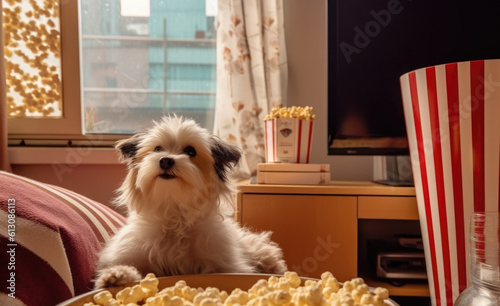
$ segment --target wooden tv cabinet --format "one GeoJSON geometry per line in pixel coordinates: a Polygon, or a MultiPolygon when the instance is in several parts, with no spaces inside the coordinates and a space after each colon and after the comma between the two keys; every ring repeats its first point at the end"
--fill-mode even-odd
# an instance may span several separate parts
{"type": "Polygon", "coordinates": [[[236,221],[255,230],[273,230],[272,238],[283,248],[288,267],[303,276],[318,277],[325,271],[331,271],[341,282],[360,276],[371,286],[382,286],[388,288],[392,296],[429,296],[428,284],[408,284],[401,286],[393,286],[388,283],[377,280],[359,267],[365,267],[366,254],[360,254],[359,239],[361,235],[359,226],[365,221],[379,220],[382,228],[390,226],[388,220],[403,220],[417,223],[419,219],[414,187],[393,187],[366,181],[332,181],[326,185],[277,185],[255,184],[248,181],[239,182],[236,206],[236,221]]]}

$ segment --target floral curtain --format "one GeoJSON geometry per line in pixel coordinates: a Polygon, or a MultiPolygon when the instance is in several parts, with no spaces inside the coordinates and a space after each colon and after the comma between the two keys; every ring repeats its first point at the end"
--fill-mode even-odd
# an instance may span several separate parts
{"type": "Polygon", "coordinates": [[[217,94],[216,99],[215,132],[223,139],[236,144],[242,149],[243,155],[238,169],[235,174],[235,178],[244,179],[256,174],[257,163],[265,162],[263,118],[272,107],[286,105],[287,81],[287,62],[283,18],[283,0],[218,0],[217,38],[217,94]]]}
{"type": "MultiPolygon", "coordinates": [[[[10,171],[10,165],[9,161],[7,148],[8,144],[7,121],[6,92],[6,85],[5,66],[3,46],[3,29],[2,18],[0,15],[0,170],[10,171]]],[[[2,3],[0,0],[0,12],[2,12],[2,3]]]]}

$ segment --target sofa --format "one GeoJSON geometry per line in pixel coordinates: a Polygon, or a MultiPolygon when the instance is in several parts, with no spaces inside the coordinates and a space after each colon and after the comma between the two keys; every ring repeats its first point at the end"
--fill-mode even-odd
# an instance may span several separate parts
{"type": "Polygon", "coordinates": [[[2,249],[0,253],[0,278],[3,283],[0,290],[0,305],[55,305],[70,298],[92,290],[92,280],[99,250],[102,246],[125,222],[125,217],[105,205],[66,189],[56,186],[47,184],[6,172],[0,171],[0,236],[2,249]]]}

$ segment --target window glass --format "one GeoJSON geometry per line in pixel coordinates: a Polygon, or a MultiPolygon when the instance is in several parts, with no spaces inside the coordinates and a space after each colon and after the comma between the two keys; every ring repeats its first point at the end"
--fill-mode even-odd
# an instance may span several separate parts
{"type": "Polygon", "coordinates": [[[150,125],[151,120],[172,112],[195,119],[199,123],[209,129],[213,127],[213,114],[215,105],[216,71],[215,36],[215,12],[216,0],[81,0],[80,9],[82,95],[85,133],[107,133],[112,134],[131,133],[150,125]]]}
{"type": "Polygon", "coordinates": [[[43,117],[57,118],[63,115],[61,92],[60,25],[58,1],[31,0],[27,1],[2,0],[3,9],[2,13],[4,37],[4,48],[7,91],[7,112],[9,117],[23,118],[30,117],[43,117]]]}

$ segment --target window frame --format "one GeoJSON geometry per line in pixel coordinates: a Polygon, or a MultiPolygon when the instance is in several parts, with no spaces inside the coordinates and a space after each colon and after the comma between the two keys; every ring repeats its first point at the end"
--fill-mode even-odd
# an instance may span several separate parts
{"type": "MultiPolygon", "coordinates": [[[[62,116],[54,118],[48,117],[8,117],[8,131],[9,145],[14,146],[22,145],[35,146],[53,146],[84,145],[106,147],[112,146],[117,140],[129,137],[132,134],[100,133],[85,132],[85,124],[83,98],[83,78],[80,74],[83,70],[81,41],[82,35],[80,24],[80,18],[81,0],[59,0],[61,59],[61,70],[62,116]]],[[[194,90],[191,94],[196,95],[201,94],[194,90]]],[[[172,90],[171,94],[178,94],[177,90],[172,90]]],[[[216,40],[208,42],[214,44],[216,40]]]]}

